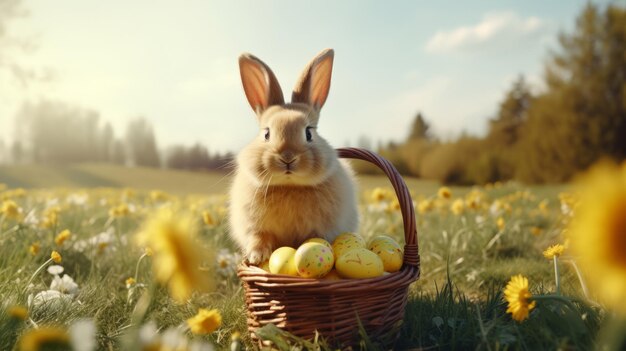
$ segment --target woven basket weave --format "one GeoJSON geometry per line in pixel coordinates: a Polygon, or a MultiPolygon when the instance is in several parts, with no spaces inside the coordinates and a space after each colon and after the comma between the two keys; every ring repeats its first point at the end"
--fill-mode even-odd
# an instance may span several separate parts
{"type": "Polygon", "coordinates": [[[244,262],[239,266],[238,273],[244,287],[247,310],[247,324],[253,340],[259,342],[256,329],[271,323],[284,330],[302,338],[313,338],[316,331],[332,343],[345,346],[357,344],[359,340],[358,329],[358,320],[362,324],[368,336],[389,345],[396,339],[401,325],[407,300],[408,286],[419,278],[420,269],[414,208],[407,186],[397,171],[389,161],[370,151],[354,148],[337,149],[339,157],[366,160],[380,167],[390,180],[399,201],[404,226],[405,240],[403,265],[400,271],[379,277],[364,279],[321,280],[283,275],[271,274],[255,266],[251,266],[244,262]]]}

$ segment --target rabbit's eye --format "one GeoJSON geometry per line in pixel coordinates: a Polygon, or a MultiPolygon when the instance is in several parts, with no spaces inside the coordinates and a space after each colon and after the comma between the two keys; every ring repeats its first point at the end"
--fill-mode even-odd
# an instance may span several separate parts
{"type": "Polygon", "coordinates": [[[269,141],[270,137],[270,132],[269,128],[267,128],[265,129],[265,133],[264,135],[265,141],[269,141]]]}
{"type": "Polygon", "coordinates": [[[305,129],[305,133],[307,142],[311,142],[312,141],[312,137],[311,128],[313,127],[308,127],[305,129]]]}

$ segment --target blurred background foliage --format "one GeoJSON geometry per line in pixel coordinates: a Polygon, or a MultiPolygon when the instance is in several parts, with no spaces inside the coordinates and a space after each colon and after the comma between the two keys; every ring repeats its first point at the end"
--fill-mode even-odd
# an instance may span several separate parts
{"type": "MultiPolygon", "coordinates": [[[[496,116],[490,117],[487,135],[479,137],[463,133],[455,139],[444,140],[430,133],[427,114],[417,113],[404,140],[387,141],[376,146],[365,136],[360,138],[357,146],[375,150],[394,163],[402,174],[454,184],[478,184],[513,179],[529,183],[550,183],[565,182],[601,158],[626,159],[626,8],[615,4],[600,7],[589,3],[578,16],[574,31],[560,34],[559,47],[550,52],[544,67],[544,89],[534,94],[524,76],[519,76],[502,96],[496,116]]],[[[149,120],[139,117],[128,122],[125,134],[117,134],[108,122],[101,120],[98,113],[57,101],[42,101],[34,104],[25,102],[16,118],[16,139],[9,146],[0,141],[0,154],[6,162],[21,163],[68,164],[86,162],[98,162],[179,169],[224,169],[232,159],[232,154],[211,153],[203,144],[160,147],[149,120]]],[[[360,173],[373,174],[378,170],[369,164],[356,162],[355,167],[360,173]]],[[[5,15],[9,16],[17,1],[5,1],[5,15]]],[[[0,41],[3,18],[0,14],[0,41]]]]}

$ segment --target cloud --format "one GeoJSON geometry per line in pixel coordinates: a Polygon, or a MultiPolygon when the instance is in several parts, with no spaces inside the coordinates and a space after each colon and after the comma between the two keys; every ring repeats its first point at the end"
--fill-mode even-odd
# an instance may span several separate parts
{"type": "Polygon", "coordinates": [[[514,42],[520,39],[534,36],[545,28],[545,22],[539,18],[534,16],[523,18],[513,12],[496,12],[485,14],[481,22],[475,25],[459,27],[455,29],[444,31],[438,31],[434,36],[430,38],[426,45],[425,50],[430,53],[441,53],[482,48],[489,44],[494,44],[504,42],[514,42]]]}

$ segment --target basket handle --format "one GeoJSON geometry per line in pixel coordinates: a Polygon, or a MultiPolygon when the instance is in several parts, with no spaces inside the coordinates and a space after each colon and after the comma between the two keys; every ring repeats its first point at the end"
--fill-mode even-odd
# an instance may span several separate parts
{"type": "Polygon", "coordinates": [[[359,148],[340,148],[336,150],[340,158],[358,159],[367,161],[376,165],[384,172],[391,182],[398,199],[403,220],[405,237],[404,258],[404,264],[415,267],[419,267],[420,262],[417,238],[416,219],[413,203],[408,189],[405,182],[396,169],[389,161],[377,154],[368,150],[359,148]]]}

